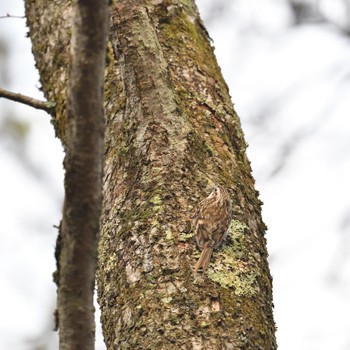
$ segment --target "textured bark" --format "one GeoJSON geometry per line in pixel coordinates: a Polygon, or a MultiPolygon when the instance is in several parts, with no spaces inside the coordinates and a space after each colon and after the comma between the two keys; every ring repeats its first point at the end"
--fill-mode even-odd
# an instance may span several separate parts
{"type": "MultiPolygon", "coordinates": [[[[111,20],[105,88],[105,108],[107,120],[105,151],[104,199],[101,220],[101,234],[99,252],[98,288],[105,342],[108,349],[275,349],[271,278],[268,270],[266,244],[264,236],[265,228],[261,218],[260,204],[245,151],[246,146],[238,117],[233,108],[227,88],[215,59],[212,48],[193,1],[158,0],[154,1],[119,0],[111,6],[111,20]],[[213,182],[224,186],[230,193],[233,204],[234,217],[229,238],[223,248],[214,253],[206,275],[193,273],[193,267],[199,255],[190,227],[189,218],[193,215],[198,202],[209,194],[213,182]]],[[[58,103],[56,129],[60,137],[65,140],[65,110],[62,90],[52,82],[65,80],[65,73],[59,74],[55,71],[61,65],[44,66],[52,54],[57,62],[66,62],[67,23],[57,29],[58,19],[50,18],[37,26],[35,16],[30,21],[33,48],[46,96],[58,103]],[[43,54],[40,49],[43,39],[49,43],[43,54]],[[50,37],[56,39],[55,45],[51,45],[50,37]]],[[[57,13],[57,6],[69,13],[67,2],[49,3],[47,11],[40,6],[40,0],[30,2],[29,16],[34,14],[42,21],[42,12],[57,13]]]]}

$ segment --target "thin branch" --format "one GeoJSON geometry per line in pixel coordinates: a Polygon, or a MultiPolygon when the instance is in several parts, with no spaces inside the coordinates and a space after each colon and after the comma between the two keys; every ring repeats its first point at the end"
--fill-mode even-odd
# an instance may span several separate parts
{"type": "Polygon", "coordinates": [[[13,101],[25,104],[29,106],[34,108],[43,110],[52,115],[54,111],[55,103],[53,102],[47,102],[35,99],[18,93],[14,93],[0,88],[0,97],[6,98],[13,101]]]}
{"type": "Polygon", "coordinates": [[[11,15],[7,13],[8,14],[0,16],[0,19],[7,18],[18,18],[22,19],[26,17],[25,16],[11,15]]]}

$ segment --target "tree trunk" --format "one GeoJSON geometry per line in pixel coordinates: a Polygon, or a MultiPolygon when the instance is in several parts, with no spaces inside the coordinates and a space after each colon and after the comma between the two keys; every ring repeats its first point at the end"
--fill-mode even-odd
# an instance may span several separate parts
{"type": "MultiPolygon", "coordinates": [[[[261,218],[260,204],[245,151],[246,146],[238,117],[234,111],[227,88],[215,59],[212,48],[193,1],[154,1],[118,0],[111,7],[111,23],[108,47],[105,90],[105,109],[107,121],[105,153],[104,201],[102,210],[99,255],[98,289],[104,337],[107,349],[276,349],[272,311],[272,286],[268,268],[264,225],[261,218]],[[229,237],[222,248],[215,251],[206,274],[194,273],[192,269],[199,256],[190,224],[190,219],[200,201],[208,195],[214,183],[227,188],[232,200],[233,218],[229,237]]],[[[57,102],[55,125],[58,136],[66,143],[65,87],[67,74],[71,9],[69,1],[44,2],[40,0],[26,0],[26,7],[31,39],[43,89],[47,99],[57,102]]]]}

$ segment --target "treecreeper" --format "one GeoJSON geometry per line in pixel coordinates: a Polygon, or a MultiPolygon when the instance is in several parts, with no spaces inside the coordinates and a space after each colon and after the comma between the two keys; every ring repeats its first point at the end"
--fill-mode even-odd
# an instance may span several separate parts
{"type": "Polygon", "coordinates": [[[195,234],[197,245],[202,252],[200,257],[194,268],[194,273],[201,269],[204,274],[209,264],[213,251],[221,246],[228,233],[232,217],[232,203],[229,194],[226,189],[219,185],[216,185],[211,192],[208,197],[201,201],[197,210],[192,219],[192,226],[195,234]]]}

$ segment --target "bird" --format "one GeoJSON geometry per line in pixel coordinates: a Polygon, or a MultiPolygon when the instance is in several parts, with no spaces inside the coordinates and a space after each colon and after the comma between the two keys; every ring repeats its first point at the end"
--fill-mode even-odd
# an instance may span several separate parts
{"type": "Polygon", "coordinates": [[[232,203],[229,194],[226,189],[219,185],[215,185],[208,197],[201,201],[196,212],[192,218],[192,226],[195,233],[196,241],[198,248],[202,251],[201,255],[194,268],[194,272],[198,272],[200,268],[204,274],[210,261],[213,251],[221,246],[228,232],[232,218],[232,203]]]}

